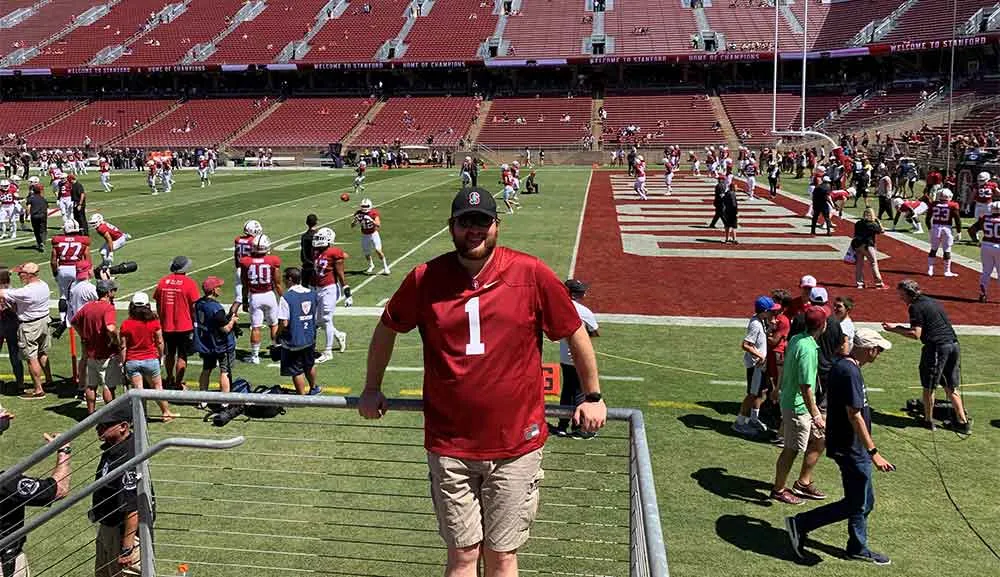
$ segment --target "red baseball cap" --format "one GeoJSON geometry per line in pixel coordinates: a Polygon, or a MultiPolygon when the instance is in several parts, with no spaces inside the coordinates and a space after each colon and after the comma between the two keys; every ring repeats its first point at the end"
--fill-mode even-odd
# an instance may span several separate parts
{"type": "Polygon", "coordinates": [[[218,277],[214,276],[209,276],[203,281],[202,286],[203,291],[207,293],[215,289],[224,285],[224,280],[218,277]]]}

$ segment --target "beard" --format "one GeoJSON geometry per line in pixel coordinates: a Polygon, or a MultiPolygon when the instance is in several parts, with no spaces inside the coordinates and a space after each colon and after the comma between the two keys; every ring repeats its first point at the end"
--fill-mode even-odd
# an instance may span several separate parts
{"type": "Polygon", "coordinates": [[[493,226],[485,232],[476,232],[468,231],[463,234],[457,234],[453,227],[451,232],[453,243],[459,256],[465,259],[472,260],[485,260],[491,255],[495,248],[497,243],[497,227],[493,226]]]}

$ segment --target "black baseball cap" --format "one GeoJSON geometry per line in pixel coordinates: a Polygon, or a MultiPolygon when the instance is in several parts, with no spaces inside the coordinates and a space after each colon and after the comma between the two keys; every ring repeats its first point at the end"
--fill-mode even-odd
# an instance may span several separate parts
{"type": "Polygon", "coordinates": [[[127,404],[123,404],[109,411],[102,413],[98,419],[97,426],[107,426],[120,424],[121,422],[132,423],[132,414],[131,407],[127,404]]]}
{"type": "Polygon", "coordinates": [[[564,283],[571,295],[572,294],[585,294],[588,288],[587,284],[579,280],[575,279],[568,279],[564,283]]]}
{"type": "Polygon", "coordinates": [[[452,202],[451,217],[456,218],[473,212],[484,214],[493,218],[497,218],[497,208],[495,200],[490,192],[483,188],[479,187],[473,188],[465,188],[459,191],[452,202]]]}

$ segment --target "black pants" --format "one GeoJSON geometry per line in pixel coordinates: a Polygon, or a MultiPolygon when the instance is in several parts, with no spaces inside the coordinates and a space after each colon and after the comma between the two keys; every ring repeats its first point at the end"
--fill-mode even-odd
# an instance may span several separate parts
{"type": "Polygon", "coordinates": [[[18,327],[18,323],[15,316],[9,312],[0,319],[0,348],[6,343],[8,353],[11,366],[17,387],[17,392],[20,393],[24,383],[24,369],[21,358],[17,335],[18,327]]]}
{"type": "Polygon", "coordinates": [[[820,215],[824,216],[828,236],[831,232],[831,224],[830,207],[828,203],[824,203],[823,205],[818,206],[814,203],[813,208],[813,212],[811,224],[811,234],[816,235],[816,228],[820,215]]]}
{"type": "Polygon", "coordinates": [[[770,195],[774,198],[777,194],[777,187],[778,183],[777,179],[768,178],[769,187],[770,195]]]}
{"type": "Polygon", "coordinates": [[[894,218],[892,206],[891,199],[885,196],[879,196],[879,208],[878,212],[877,219],[881,220],[883,214],[887,214],[889,219],[893,219],[894,218]]]}
{"type": "MultiPolygon", "coordinates": [[[[560,398],[560,405],[567,406],[577,406],[584,402],[585,396],[582,391],[578,374],[574,365],[570,365],[561,363],[562,381],[562,388],[560,398]]],[[[562,430],[568,430],[571,420],[563,418],[559,420],[558,427],[562,430]]]]}
{"type": "Polygon", "coordinates": [[[478,186],[478,173],[473,171],[470,175],[471,179],[471,183],[472,187],[474,187],[478,186]]]}
{"type": "Polygon", "coordinates": [[[315,277],[315,269],[311,267],[302,266],[301,271],[301,284],[305,287],[312,287],[314,283],[315,277]]]}
{"type": "Polygon", "coordinates": [[[75,220],[79,223],[81,234],[85,235],[89,235],[89,226],[86,215],[86,208],[74,208],[73,213],[74,220],[75,220]]]}
{"type": "Polygon", "coordinates": [[[47,217],[38,217],[32,216],[31,221],[32,227],[36,242],[38,248],[42,248],[45,242],[47,226],[47,217]]]}
{"type": "Polygon", "coordinates": [[[723,218],[724,212],[723,206],[720,204],[716,204],[714,208],[715,208],[715,212],[713,217],[709,225],[710,228],[715,228],[718,221],[723,218]]]}

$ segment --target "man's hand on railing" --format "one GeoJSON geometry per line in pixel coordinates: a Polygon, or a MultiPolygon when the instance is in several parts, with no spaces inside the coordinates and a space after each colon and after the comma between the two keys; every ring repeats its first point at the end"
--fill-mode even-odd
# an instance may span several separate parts
{"type": "Polygon", "coordinates": [[[366,388],[361,395],[359,399],[358,409],[361,416],[367,419],[380,419],[387,411],[387,402],[385,397],[381,390],[371,389],[366,388]]]}

